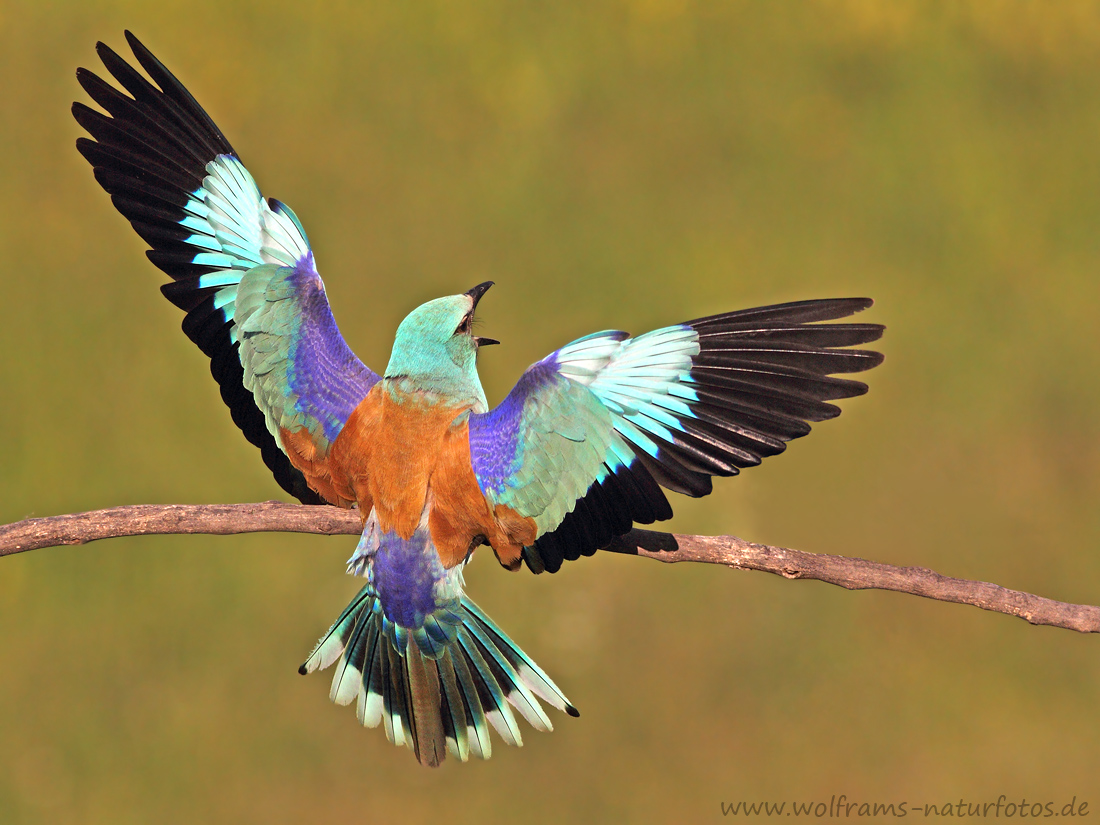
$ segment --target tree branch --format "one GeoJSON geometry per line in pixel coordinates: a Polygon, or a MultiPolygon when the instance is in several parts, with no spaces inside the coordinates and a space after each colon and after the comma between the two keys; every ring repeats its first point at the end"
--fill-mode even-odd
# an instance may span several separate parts
{"type": "MultiPolygon", "coordinates": [[[[771,573],[790,579],[814,579],[852,590],[879,589],[906,593],[936,600],[964,604],[1025,619],[1032,624],[1059,627],[1083,632],[1100,633],[1100,607],[1065,603],[987,583],[944,576],[927,568],[894,566],[843,556],[816,554],[747,542],[733,536],[708,537],[634,530],[608,546],[607,551],[671,562],[700,562],[771,573]]],[[[269,502],[233,505],[138,505],[44,518],[33,518],[0,527],[0,557],[51,546],[83,544],[104,538],[158,534],[234,534],[252,532],[294,532],[332,535],[360,533],[361,523],[358,512],[331,507],[269,502]]]]}

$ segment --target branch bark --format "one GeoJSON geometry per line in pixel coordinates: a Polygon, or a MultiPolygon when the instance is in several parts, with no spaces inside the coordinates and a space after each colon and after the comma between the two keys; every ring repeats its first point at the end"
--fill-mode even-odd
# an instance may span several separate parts
{"type": "MultiPolygon", "coordinates": [[[[925,568],[893,566],[851,557],[811,553],[748,542],[734,536],[680,535],[635,529],[611,544],[606,551],[649,558],[664,562],[700,562],[771,573],[790,579],[815,579],[851,590],[878,589],[906,593],[936,600],[969,605],[1021,618],[1031,623],[1091,633],[1100,632],[1100,607],[1060,602],[986,582],[952,578],[925,568]]],[[[362,527],[358,512],[327,506],[309,506],[276,502],[229,505],[134,505],[60,516],[29,519],[0,527],[0,557],[58,545],[79,545],[106,538],[158,534],[210,534],[225,535],[252,532],[294,532],[333,535],[357,535],[362,527]]]]}

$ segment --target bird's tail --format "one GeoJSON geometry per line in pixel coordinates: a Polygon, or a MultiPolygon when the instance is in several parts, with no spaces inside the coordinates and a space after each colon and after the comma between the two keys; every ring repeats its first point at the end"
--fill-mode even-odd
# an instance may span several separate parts
{"type": "Polygon", "coordinates": [[[303,675],[337,663],[329,697],[340,706],[356,701],[358,718],[365,727],[384,726],[387,737],[394,745],[411,745],[420,764],[433,767],[441,764],[448,752],[464,762],[472,755],[486,760],[492,754],[487,722],[508,745],[523,745],[513,707],[538,731],[552,731],[551,723],[538,699],[572,716],[580,715],[553,681],[472,602],[463,596],[457,608],[454,636],[436,648],[418,643],[413,633],[396,633],[372,584],[364,586],[321,640],[299,670],[303,675]]]}

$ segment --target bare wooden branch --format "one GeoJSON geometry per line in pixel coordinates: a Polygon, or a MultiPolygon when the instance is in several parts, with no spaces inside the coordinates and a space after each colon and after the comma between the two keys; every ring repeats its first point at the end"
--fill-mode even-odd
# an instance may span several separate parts
{"type": "Polygon", "coordinates": [[[311,506],[270,501],[262,503],[225,505],[133,505],[59,516],[28,519],[0,527],[0,556],[58,545],[79,545],[106,538],[141,535],[176,534],[204,534],[227,535],[254,532],[291,532],[333,535],[359,534],[363,526],[358,512],[325,505],[311,506]]]}
{"type": "MultiPolygon", "coordinates": [[[[1021,618],[1033,624],[1059,627],[1083,632],[1100,633],[1100,607],[1061,602],[983,582],[948,577],[926,568],[893,566],[850,557],[810,553],[748,542],[733,536],[679,535],[634,529],[605,550],[670,562],[699,562],[725,565],[732,568],[768,572],[788,578],[818,580],[852,590],[879,589],[907,593],[931,599],[968,605],[1021,618]]],[[[105,538],[159,534],[234,534],[252,532],[294,532],[333,535],[360,533],[361,523],[358,512],[327,506],[308,506],[271,501],[253,504],[221,505],[136,505],[53,517],[29,519],[0,527],[0,557],[58,545],[79,545],[105,538]]]]}
{"type": "Polygon", "coordinates": [[[747,542],[735,536],[676,535],[643,530],[634,530],[605,550],[642,556],[665,562],[693,561],[727,565],[732,568],[768,572],[790,579],[810,579],[836,585],[850,590],[871,589],[889,590],[941,601],[972,605],[986,610],[1019,617],[1035,625],[1044,625],[1091,633],[1100,632],[1100,607],[1062,602],[986,582],[949,577],[927,568],[895,566],[851,557],[813,553],[747,542]]]}

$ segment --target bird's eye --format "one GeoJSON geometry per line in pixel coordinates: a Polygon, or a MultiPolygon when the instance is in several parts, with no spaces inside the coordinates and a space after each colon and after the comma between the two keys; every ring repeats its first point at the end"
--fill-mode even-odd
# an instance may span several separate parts
{"type": "Polygon", "coordinates": [[[462,334],[469,334],[471,326],[471,315],[466,315],[456,329],[454,335],[462,334]]]}

